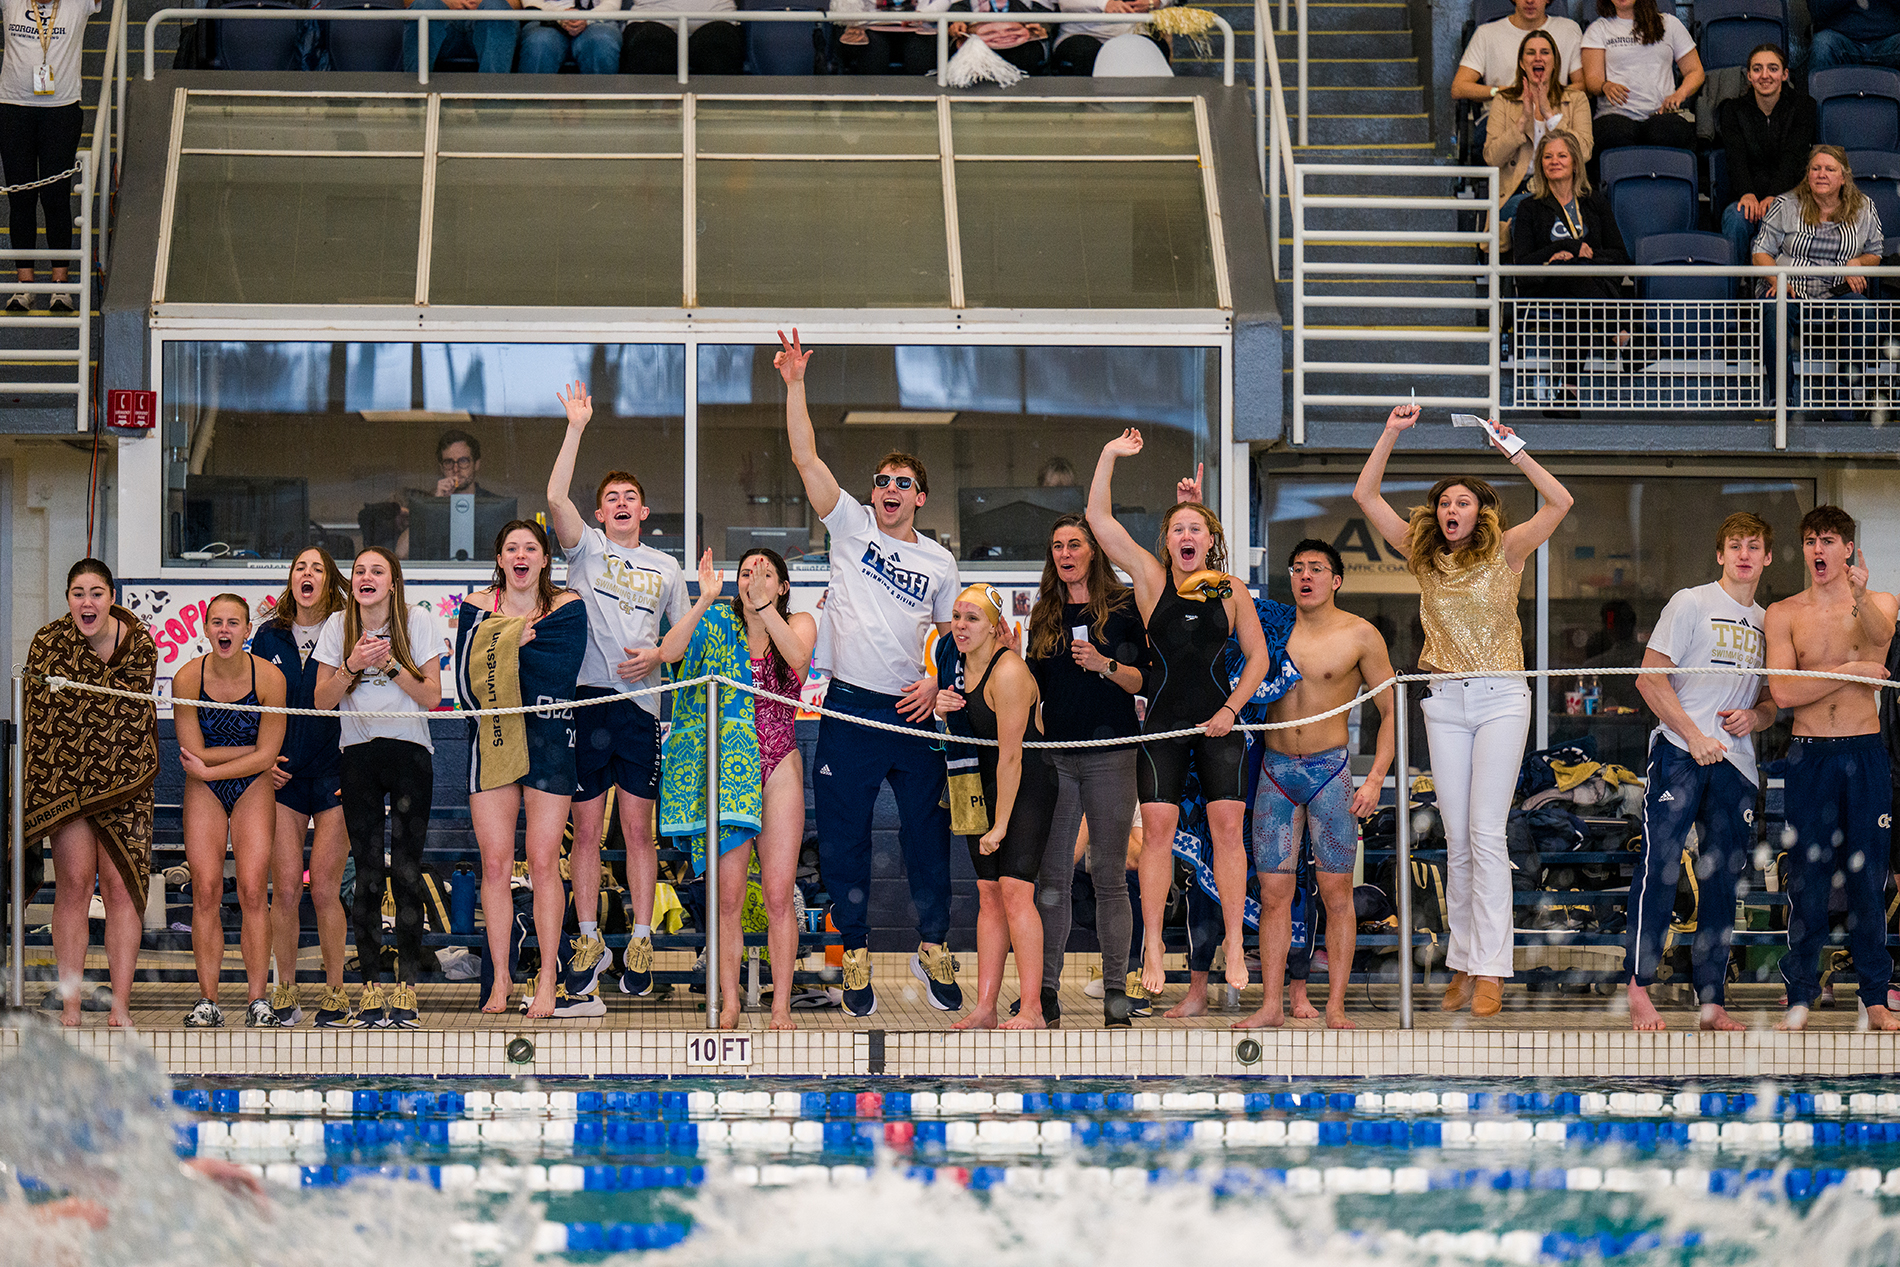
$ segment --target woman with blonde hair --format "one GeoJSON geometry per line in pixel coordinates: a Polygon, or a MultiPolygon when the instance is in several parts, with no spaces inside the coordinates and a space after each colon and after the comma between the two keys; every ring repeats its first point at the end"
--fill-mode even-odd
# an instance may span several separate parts
{"type": "Polygon", "coordinates": [[[1490,101],[1483,157],[1487,164],[1500,168],[1500,217],[1508,225],[1518,206],[1530,193],[1526,187],[1535,151],[1546,135],[1561,130],[1569,132],[1578,144],[1581,159],[1588,161],[1594,141],[1588,98],[1580,87],[1566,83],[1560,78],[1561,54],[1553,36],[1545,28],[1527,32],[1519,46],[1517,78],[1511,86],[1500,90],[1490,101]]]}
{"type": "Polygon", "coordinates": [[[427,714],[441,703],[441,656],[448,650],[446,629],[425,606],[406,604],[400,563],[391,550],[372,546],[354,559],[346,604],[323,624],[313,656],[321,666],[314,694],[317,708],[340,710],[341,800],[355,865],[353,924],[363,990],[353,1019],[357,1026],[419,1028],[419,1008],[414,987],[422,972],[423,892],[420,869],[433,793],[433,748],[427,714]],[[381,982],[382,902],[387,874],[396,904],[397,977],[394,989],[385,993],[381,982]],[[388,865],[384,848],[385,799],[389,804],[388,865]],[[399,717],[360,717],[357,713],[402,713],[399,717]]]}
{"type": "MultiPolygon", "coordinates": [[[[347,1025],[351,1011],[342,985],[349,925],[340,898],[342,871],[350,850],[340,800],[340,727],[334,716],[287,716],[281,752],[270,773],[275,788],[277,848],[302,860],[306,830],[313,832],[307,864],[325,982],[315,1017],[316,1027],[347,1025]]],[[[323,624],[345,606],[347,585],[328,551],[312,546],[301,551],[293,561],[286,586],[253,638],[252,653],[274,665],[287,679],[286,702],[292,708],[313,709],[320,666],[313,655],[323,624]]],[[[279,962],[278,980],[270,995],[270,1005],[281,1026],[295,1026],[302,1018],[301,998],[294,971],[299,937],[301,883],[278,882],[274,887],[271,915],[272,940],[279,962]]]]}
{"type": "Polygon", "coordinates": [[[1447,838],[1447,965],[1455,972],[1442,1006],[1448,1012],[1471,1006],[1474,1017],[1494,1016],[1501,1008],[1501,980],[1513,975],[1512,885],[1505,827],[1529,728],[1532,693],[1523,678],[1523,642],[1517,607],[1524,563],[1552,534],[1573,503],[1572,495],[1522,448],[1510,458],[1545,501],[1525,524],[1510,526],[1496,491],[1483,479],[1464,477],[1441,479],[1407,518],[1395,511],[1379,492],[1386,466],[1400,435],[1419,419],[1416,405],[1393,408],[1355,486],[1354,499],[1386,542],[1403,553],[1421,591],[1420,619],[1426,635],[1419,668],[1461,677],[1435,683],[1422,703],[1435,791],[1447,838]]]}

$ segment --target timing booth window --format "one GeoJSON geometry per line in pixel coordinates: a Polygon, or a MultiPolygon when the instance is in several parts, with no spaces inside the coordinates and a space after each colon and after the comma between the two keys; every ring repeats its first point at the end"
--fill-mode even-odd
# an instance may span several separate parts
{"type": "Polygon", "coordinates": [[[209,565],[230,559],[290,559],[308,545],[323,545],[341,560],[372,544],[419,562],[489,561],[502,524],[544,512],[547,475],[566,428],[556,390],[575,379],[590,384],[596,409],[581,448],[571,495],[590,514],[596,483],[609,469],[631,470],[642,480],[650,508],[646,540],[681,557],[684,550],[684,349],[677,345],[574,344],[166,342],[162,415],[165,452],[164,549],[167,565],[209,565]]]}

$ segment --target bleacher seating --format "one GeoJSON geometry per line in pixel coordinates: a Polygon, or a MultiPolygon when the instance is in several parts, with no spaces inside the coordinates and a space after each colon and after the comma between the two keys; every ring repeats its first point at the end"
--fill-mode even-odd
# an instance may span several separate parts
{"type": "Polygon", "coordinates": [[[1698,0],[1695,9],[1697,28],[1697,47],[1705,70],[1745,65],[1750,52],[1764,42],[1786,49],[1787,45],[1787,24],[1785,7],[1781,0],[1698,0]]]}
{"type": "Polygon", "coordinates": [[[1690,232],[1698,226],[1698,182],[1696,157],[1691,151],[1654,147],[1625,147],[1602,152],[1598,157],[1602,188],[1626,245],[1655,234],[1690,232]]]}
{"type": "MultiPolygon", "coordinates": [[[[747,26],[747,73],[763,75],[808,75],[822,71],[829,58],[821,51],[829,46],[828,28],[818,23],[757,23],[747,26]]],[[[740,8],[751,11],[827,10],[827,0],[742,0],[740,8]]]]}
{"type": "MultiPolygon", "coordinates": [[[[211,24],[217,67],[228,70],[276,72],[299,69],[300,24],[277,21],[265,22],[222,21],[211,24]]],[[[302,7],[277,0],[233,0],[216,8],[285,10],[302,7]]]]}
{"type": "Polygon", "coordinates": [[[1820,141],[1846,148],[1900,151],[1900,72],[1879,66],[1832,67],[1810,77],[1809,92],[1817,104],[1820,141]]]}
{"type": "Polygon", "coordinates": [[[1900,228],[1900,153],[1882,150],[1850,150],[1848,156],[1856,186],[1872,200],[1884,231],[1900,228]]]}
{"type": "MultiPolygon", "coordinates": [[[[400,70],[403,28],[400,24],[375,22],[336,22],[319,24],[334,70],[357,72],[392,72],[400,70]]],[[[396,8],[401,6],[388,0],[344,0],[334,3],[315,0],[313,7],[335,10],[371,10],[396,8]]]]}

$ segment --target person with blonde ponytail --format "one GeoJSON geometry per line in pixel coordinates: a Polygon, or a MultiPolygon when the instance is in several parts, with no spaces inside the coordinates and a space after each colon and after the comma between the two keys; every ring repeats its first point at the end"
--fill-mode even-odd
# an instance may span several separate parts
{"type": "MultiPolygon", "coordinates": [[[[1501,1009],[1501,980],[1513,975],[1512,888],[1505,827],[1529,728],[1532,698],[1526,681],[1517,604],[1525,562],[1553,533],[1575,500],[1524,448],[1510,457],[1545,501],[1524,525],[1509,526],[1498,493],[1484,480],[1472,477],[1441,479],[1406,519],[1380,493],[1385,468],[1400,435],[1418,421],[1418,407],[1395,406],[1356,484],[1354,499],[1386,541],[1403,554],[1421,589],[1422,671],[1465,675],[1436,683],[1422,703],[1435,792],[1447,839],[1447,964],[1454,974],[1441,1006],[1448,1012],[1470,1006],[1474,1016],[1489,1017],[1501,1009]]],[[[1406,754],[1399,754],[1398,766],[1403,783],[1406,754]]]]}
{"type": "Polygon", "coordinates": [[[405,603],[401,564],[390,550],[370,546],[355,558],[345,607],[325,621],[313,655],[321,667],[314,695],[315,707],[341,711],[341,801],[355,865],[353,924],[363,988],[355,1014],[357,1026],[419,1029],[419,1010],[414,986],[422,972],[423,893],[420,868],[432,800],[434,753],[426,714],[441,703],[441,655],[448,650],[446,629],[429,609],[405,603]],[[381,910],[387,869],[396,905],[397,972],[395,988],[385,993],[381,980],[381,910]],[[389,865],[384,866],[384,799],[389,804],[389,865]],[[362,717],[357,713],[408,713],[401,717],[362,717]]]}

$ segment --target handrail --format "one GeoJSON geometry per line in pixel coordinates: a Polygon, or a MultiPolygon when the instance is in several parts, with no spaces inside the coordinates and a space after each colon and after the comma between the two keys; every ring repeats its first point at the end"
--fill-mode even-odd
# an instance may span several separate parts
{"type": "MultiPolygon", "coordinates": [[[[872,21],[901,21],[908,24],[931,24],[936,26],[938,87],[946,87],[950,24],[1021,22],[1021,13],[932,12],[882,16],[868,11],[668,11],[659,15],[650,10],[589,11],[584,20],[626,23],[664,21],[678,26],[678,83],[689,83],[687,49],[689,25],[696,22],[780,22],[864,25],[872,21]]],[[[548,10],[473,10],[416,12],[412,10],[278,10],[163,8],[152,14],[145,22],[143,79],[151,82],[156,72],[156,26],[169,19],[267,21],[395,21],[416,23],[419,47],[425,42],[431,21],[543,22],[549,20],[548,10]]],[[[1038,13],[1033,16],[1038,24],[1084,23],[1147,26],[1149,14],[1099,13],[1038,13]]],[[[1209,14],[1223,36],[1223,87],[1235,86],[1235,33],[1230,22],[1216,14],[1209,14]]],[[[429,83],[429,58],[418,56],[418,84],[429,83]]]]}
{"type": "Polygon", "coordinates": [[[110,199],[115,186],[122,131],[115,133],[114,90],[119,94],[117,125],[122,130],[124,82],[123,66],[130,7],[129,0],[118,0],[111,15],[104,57],[99,100],[95,106],[89,171],[99,199],[99,205],[93,222],[98,228],[101,240],[95,259],[99,268],[107,265],[106,239],[110,230],[110,199]]]}
{"type": "MultiPolygon", "coordinates": [[[[1271,277],[1279,281],[1280,222],[1279,193],[1283,173],[1290,191],[1294,177],[1294,154],[1289,132],[1277,47],[1266,19],[1269,0],[1255,0],[1254,80],[1256,148],[1268,210],[1271,277]],[[1271,126],[1272,152],[1277,162],[1269,159],[1269,126],[1271,126]],[[1272,45],[1274,55],[1268,58],[1263,50],[1272,45]]],[[[1306,57],[1305,52],[1305,0],[1298,0],[1300,31],[1299,63],[1301,79],[1300,104],[1302,145],[1306,135],[1305,94],[1306,57]]],[[[1280,0],[1282,28],[1286,22],[1288,0],[1280,0]]]]}

